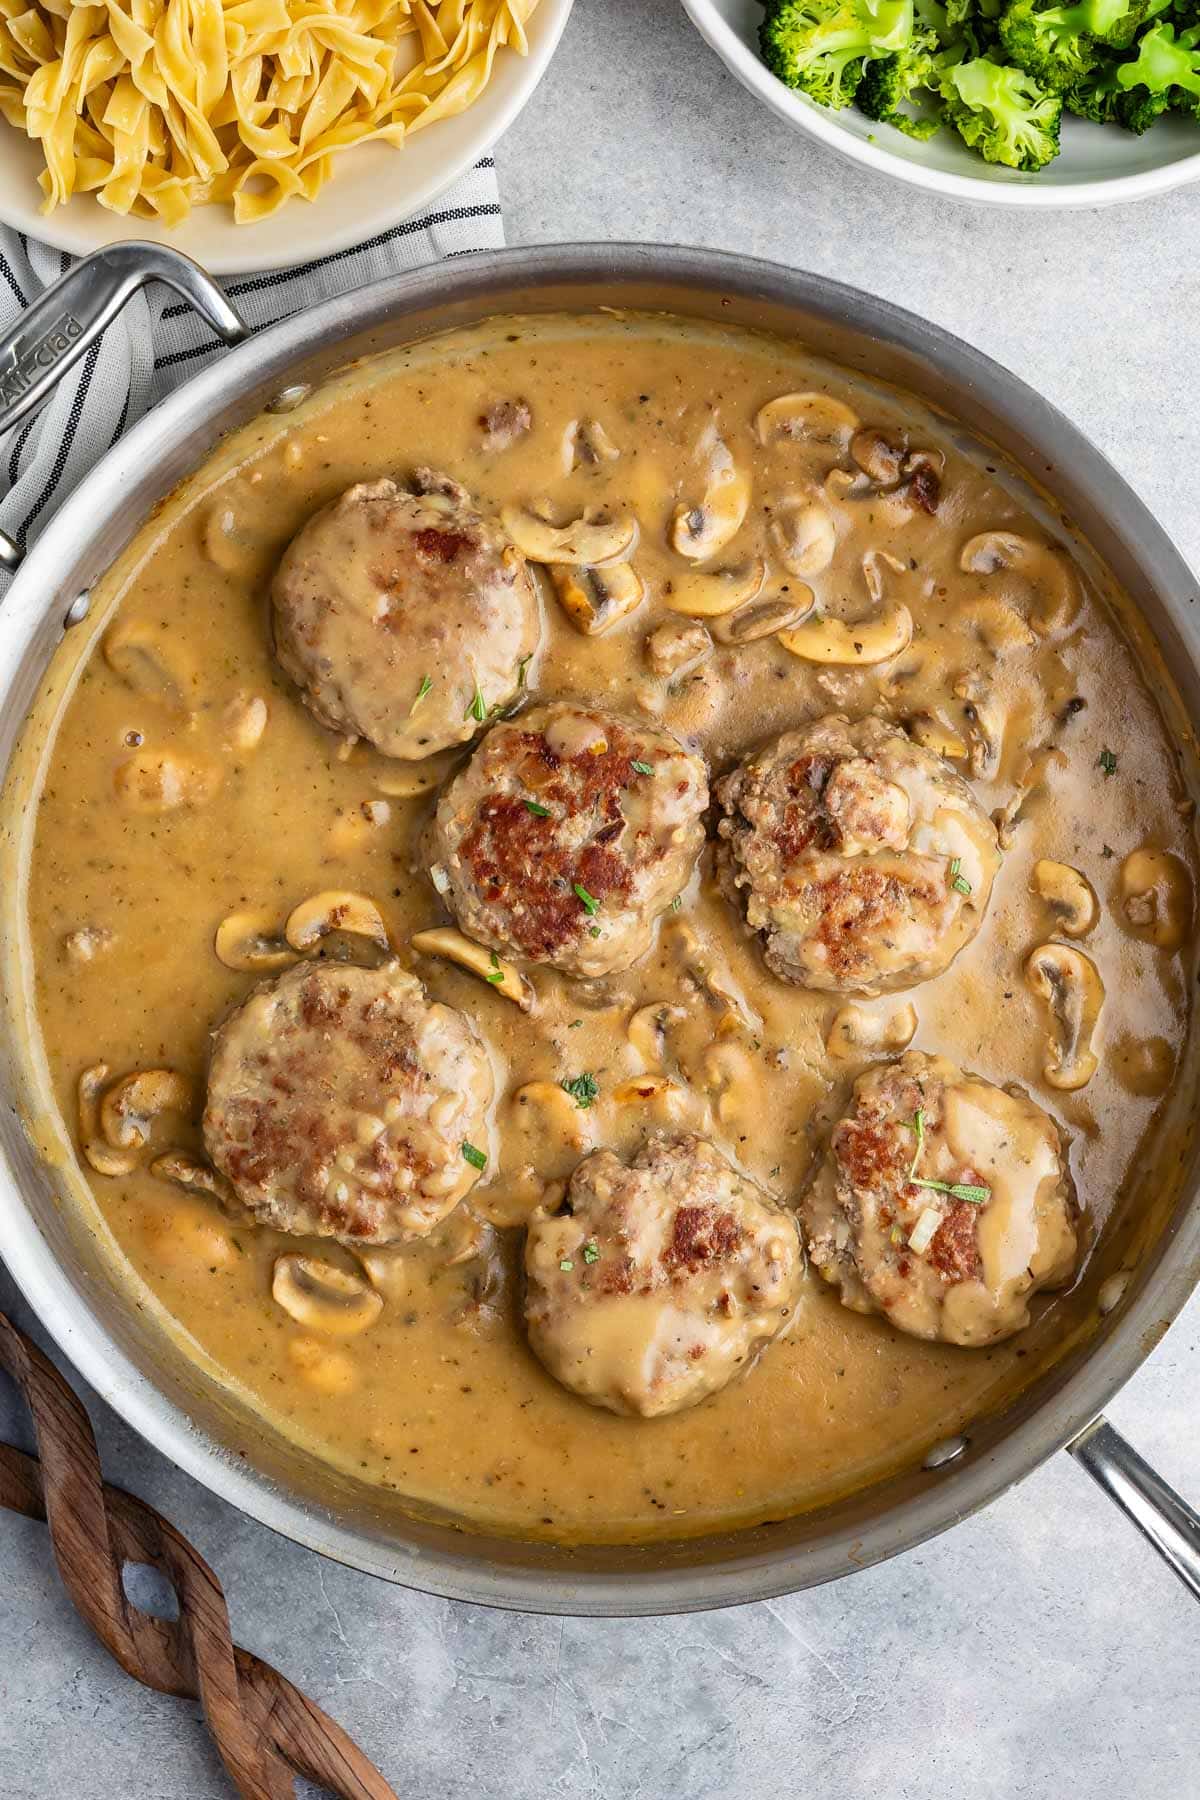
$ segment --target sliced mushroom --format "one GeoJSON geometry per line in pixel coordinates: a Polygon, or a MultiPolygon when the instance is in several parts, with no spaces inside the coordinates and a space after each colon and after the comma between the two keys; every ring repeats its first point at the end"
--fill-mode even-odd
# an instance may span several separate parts
{"type": "Polygon", "coordinates": [[[1064,554],[1010,531],[995,531],[976,535],[965,544],[960,554],[960,567],[966,572],[988,575],[1009,569],[1023,578],[1034,593],[1035,606],[1028,621],[1038,635],[1044,636],[1066,628],[1077,615],[1081,602],[1080,582],[1064,554]]]}
{"type": "Polygon", "coordinates": [[[234,752],[247,753],[255,749],[263,737],[269,717],[267,702],[261,696],[239,694],[225,706],[222,716],[226,744],[234,752]]]}
{"type": "Polygon", "coordinates": [[[1025,964],[1026,983],[1047,1008],[1051,1030],[1043,1071],[1044,1079],[1055,1089],[1069,1091],[1080,1089],[1090,1080],[1099,1063],[1091,1045],[1105,996],[1102,980],[1092,960],[1080,951],[1054,942],[1036,947],[1025,964]]]}
{"type": "Polygon", "coordinates": [[[963,605],[962,618],[974,628],[986,648],[998,655],[1008,650],[1030,647],[1038,641],[1035,632],[1011,605],[995,596],[984,596],[963,605]]]}
{"type": "Polygon", "coordinates": [[[528,1152],[527,1160],[542,1176],[551,1178],[569,1173],[581,1153],[591,1147],[593,1140],[593,1119],[591,1109],[578,1106],[574,1098],[555,1081],[535,1080],[518,1086],[511,1100],[513,1125],[528,1152]]]}
{"type": "Polygon", "coordinates": [[[221,784],[221,770],[213,764],[196,757],[184,756],[174,752],[143,749],[117,765],[113,779],[118,800],[130,811],[141,814],[159,814],[187,807],[198,807],[208,804],[215,796],[221,784]]]}
{"type": "Polygon", "coordinates": [[[880,565],[886,566],[892,573],[901,575],[907,572],[909,566],[888,552],[872,548],[864,554],[861,563],[864,579],[871,599],[877,604],[883,601],[886,586],[880,565]]]}
{"type": "Polygon", "coordinates": [[[1084,875],[1072,866],[1041,858],[1033,866],[1031,873],[1031,886],[1054,914],[1058,929],[1070,938],[1084,938],[1095,925],[1099,910],[1096,894],[1084,875]]]}
{"type": "Polygon", "coordinates": [[[310,1337],[292,1339],[287,1346],[287,1354],[305,1385],[325,1395],[335,1396],[349,1393],[357,1383],[357,1372],[351,1359],[346,1353],[310,1337]]]}
{"type": "Polygon", "coordinates": [[[969,751],[969,770],[974,779],[989,780],[998,768],[1003,747],[1005,714],[989,682],[974,673],[967,673],[958,677],[953,686],[954,695],[964,702],[963,713],[966,722],[969,751]]]}
{"type": "Polygon", "coordinates": [[[585,635],[600,635],[636,610],[645,596],[645,583],[629,562],[616,562],[600,568],[561,564],[551,568],[551,578],[559,601],[571,622],[585,635]]]}
{"type": "Polygon", "coordinates": [[[711,571],[692,571],[685,575],[672,577],[664,586],[663,595],[664,603],[671,611],[693,617],[716,617],[732,612],[758,596],[766,577],[766,566],[761,558],[755,558],[735,567],[711,571]]]}
{"type": "Polygon", "coordinates": [[[649,1104],[661,1101],[670,1101],[681,1092],[679,1085],[661,1071],[650,1071],[645,1074],[629,1077],[614,1088],[612,1098],[618,1106],[637,1104],[649,1104]]]}
{"type": "Polygon", "coordinates": [[[393,811],[388,799],[371,799],[335,813],[325,840],[327,854],[334,858],[343,858],[360,853],[377,833],[390,823],[393,811]]]}
{"type": "Polygon", "coordinates": [[[68,958],[75,963],[90,963],[99,955],[110,949],[115,941],[115,935],[109,928],[88,925],[67,933],[63,940],[63,948],[68,958]]]}
{"type": "Polygon", "coordinates": [[[406,1298],[412,1286],[412,1272],[404,1248],[394,1245],[358,1248],[355,1255],[373,1287],[389,1302],[396,1303],[406,1298]]]}
{"type": "Polygon", "coordinates": [[[226,967],[241,972],[265,972],[287,966],[296,960],[295,954],[279,936],[273,916],[265,911],[247,910],[233,913],[221,921],[214,936],[214,950],[217,957],[226,967]]]}
{"type": "Polygon", "coordinates": [[[728,448],[711,427],[701,442],[708,459],[707,483],[702,501],[697,505],[681,505],[676,509],[669,533],[671,545],[677,553],[693,561],[707,561],[721,552],[741,528],[749,507],[751,484],[749,478],[738,469],[728,448]]]}
{"type": "Polygon", "coordinates": [[[502,510],[501,521],[510,538],[531,562],[545,565],[570,564],[591,568],[620,559],[632,548],[637,532],[636,522],[631,514],[613,516],[590,508],[578,519],[558,528],[527,507],[509,505],[502,510]]]}
{"type": "Polygon", "coordinates": [[[782,440],[805,439],[842,453],[859,424],[858,415],[846,404],[830,395],[818,392],[798,392],[779,397],[765,404],[756,415],[755,427],[760,443],[770,446],[782,440]]]}
{"type": "Polygon", "coordinates": [[[666,620],[648,636],[644,646],[646,657],[654,673],[664,679],[679,675],[699,666],[713,651],[713,639],[703,624],[680,619],[666,620]]]}
{"type": "Polygon", "coordinates": [[[770,534],[780,559],[788,573],[797,576],[808,576],[820,573],[830,567],[836,548],[837,536],[834,521],[827,508],[816,502],[788,509],[771,523],[770,534]]]}
{"type": "Polygon", "coordinates": [[[80,1141],[84,1157],[97,1173],[111,1177],[129,1174],[137,1164],[136,1152],[116,1149],[101,1136],[99,1112],[100,1099],[109,1076],[109,1066],[102,1061],[82,1070],[77,1083],[77,1104],[80,1141]]]}
{"type": "Polygon", "coordinates": [[[414,934],[411,939],[412,948],[420,954],[442,957],[459,965],[487,982],[495,991],[528,1013],[533,1007],[535,996],[532,986],[523,975],[494,951],[486,949],[454,928],[436,927],[414,934]]]}
{"type": "Polygon", "coordinates": [[[653,1002],[639,1008],[632,1014],[627,1027],[627,1038],[631,1048],[641,1061],[646,1072],[661,1070],[666,1055],[666,1032],[670,1025],[686,1019],[687,1015],[684,1009],[666,1002],[653,1002]]]}
{"type": "Polygon", "coordinates": [[[885,1011],[871,1011],[861,1006],[849,1005],[840,1009],[831,1022],[826,1038],[826,1050],[835,1061],[860,1061],[865,1053],[903,1051],[911,1042],[917,1028],[917,1013],[911,1002],[885,1011]]]}
{"type": "Polygon", "coordinates": [[[530,431],[533,422],[531,409],[524,399],[509,399],[493,403],[480,418],[479,423],[483,433],[483,449],[488,452],[499,452],[507,449],[530,431]]]}
{"type": "Polygon", "coordinates": [[[164,1113],[189,1111],[192,1103],[192,1088],[190,1083],[176,1071],[165,1068],[132,1071],[109,1086],[100,1100],[99,1119],[102,1135],[108,1144],[117,1150],[140,1150],[148,1142],[155,1120],[164,1113]]]}
{"type": "Polygon", "coordinates": [[[569,423],[564,438],[564,460],[567,471],[580,467],[594,467],[618,459],[620,451],[599,420],[592,418],[584,418],[569,423]]]}
{"type": "Polygon", "coordinates": [[[1190,931],[1193,913],[1192,880],[1186,865],[1172,853],[1143,846],[1128,854],[1121,866],[1120,887],[1125,921],[1135,935],[1165,950],[1175,951],[1182,945],[1190,931]]]}
{"type": "Polygon", "coordinates": [[[149,1164],[150,1173],[158,1178],[172,1183],[189,1192],[215,1200],[227,1210],[237,1210],[239,1204],[232,1186],[218,1171],[185,1151],[174,1149],[163,1153],[149,1164]]]}
{"type": "Polygon", "coordinates": [[[123,683],[140,696],[160,704],[175,712],[186,710],[186,693],[191,685],[190,670],[185,669],[178,643],[172,642],[170,649],[163,643],[159,629],[136,617],[119,616],[106,633],[103,642],[103,655],[107,664],[123,683]]]}
{"type": "Polygon", "coordinates": [[[252,573],[257,562],[256,547],[245,534],[232,507],[218,502],[205,516],[201,529],[201,544],[205,556],[224,572],[243,576],[252,573]]]}
{"type": "Polygon", "coordinates": [[[330,890],[313,895],[295,907],[286,921],[285,934],[288,943],[297,951],[306,952],[316,948],[326,937],[334,934],[365,940],[384,953],[390,952],[390,942],[385,924],[377,906],[366,896],[348,891],[330,890]]]}
{"type": "Polygon", "coordinates": [[[878,617],[850,624],[824,616],[806,620],[793,630],[780,633],[779,642],[791,653],[807,661],[847,667],[864,667],[889,661],[906,649],[912,639],[913,623],[911,615],[905,606],[897,604],[884,610],[878,617]]]}
{"type": "Polygon", "coordinates": [[[775,635],[798,624],[807,616],[814,602],[813,591],[800,582],[794,582],[787,593],[754,601],[718,619],[713,626],[714,636],[724,645],[742,645],[775,635]]]}
{"type": "Polygon", "coordinates": [[[391,798],[407,799],[421,796],[441,786],[453,769],[462,759],[462,749],[453,749],[433,756],[421,762],[388,765],[382,762],[371,770],[371,782],[383,794],[391,798]]]}
{"type": "Polygon", "coordinates": [[[1056,769],[1066,769],[1068,760],[1063,749],[1053,745],[1042,745],[1028,754],[1018,775],[1014,792],[1007,804],[992,814],[1002,849],[1010,849],[1013,841],[1013,829],[1034,806],[1049,793],[1051,775],[1056,769]]]}
{"type": "Polygon", "coordinates": [[[333,1264],[314,1257],[290,1253],[277,1258],[272,1277],[272,1295],[277,1304],[300,1325],[334,1336],[356,1335],[374,1324],[383,1309],[383,1297],[359,1277],[333,1264]]]}
{"type": "Polygon", "coordinates": [[[737,986],[727,967],[714,959],[691,924],[684,919],[669,925],[664,935],[669,946],[683,964],[692,981],[722,1013],[719,1031],[743,1029],[754,1035],[762,1031],[762,1020],[737,986]]]}
{"type": "Polygon", "coordinates": [[[962,737],[931,714],[924,713],[916,716],[908,722],[909,733],[915,742],[948,760],[955,761],[965,761],[968,756],[968,745],[962,737]]]}
{"type": "Polygon", "coordinates": [[[877,427],[866,426],[856,432],[851,440],[849,447],[851,458],[869,478],[880,487],[892,487],[900,482],[905,454],[903,447],[892,444],[877,427]]]}

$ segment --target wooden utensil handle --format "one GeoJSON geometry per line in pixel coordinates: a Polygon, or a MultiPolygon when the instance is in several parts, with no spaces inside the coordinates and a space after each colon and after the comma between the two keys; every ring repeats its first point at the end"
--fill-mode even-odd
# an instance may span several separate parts
{"type": "Polygon", "coordinates": [[[270,1665],[232,1642],[224,1594],[214,1573],[197,1551],[154,1509],[102,1480],[97,1444],[86,1411],[59,1371],[0,1313],[0,1363],[21,1389],[34,1423],[38,1457],[0,1444],[0,1506],[47,1522],[61,1577],[78,1611],[126,1673],[159,1692],[198,1699],[222,1760],[243,1800],[294,1800],[296,1775],[303,1775],[343,1800],[398,1800],[393,1789],[336,1723],[270,1665]],[[149,1564],[171,1583],[178,1600],[178,1618],[166,1621],[143,1612],[126,1597],[121,1572],[127,1563],[149,1564]]]}

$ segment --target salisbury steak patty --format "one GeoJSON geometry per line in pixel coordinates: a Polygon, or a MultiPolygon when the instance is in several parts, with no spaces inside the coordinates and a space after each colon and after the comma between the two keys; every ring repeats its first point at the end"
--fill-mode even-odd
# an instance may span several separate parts
{"type": "Polygon", "coordinates": [[[465,932],[490,947],[587,977],[630,966],[648,947],[655,920],[687,883],[705,838],[701,819],[708,797],[705,764],[673,737],[600,712],[558,702],[494,727],[439,800],[429,846],[432,878],[465,932]]]}
{"type": "Polygon", "coordinates": [[[802,1253],[794,1218],[776,1207],[705,1139],[689,1135],[649,1142],[627,1168],[611,1150],[596,1151],[578,1165],[559,1210],[534,1213],[527,1233],[525,1314],[531,1346],[551,1374],[586,1401],[618,1413],[654,1416],[682,1410],[721,1388],[783,1328],[797,1304],[802,1274],[802,1253]]]}
{"type": "Polygon", "coordinates": [[[311,517],[285,552],[272,586],[276,655],[318,720],[338,732],[366,739],[386,755],[412,760],[469,740],[493,709],[506,707],[520,691],[523,664],[539,648],[541,629],[540,603],[525,559],[495,522],[481,517],[463,487],[424,469],[414,477],[415,493],[402,491],[390,478],[356,485],[311,517]]]}
{"type": "Polygon", "coordinates": [[[780,978],[809,989],[874,993],[913,985],[943,970],[982,923],[999,858],[996,831],[963,779],[937,754],[914,744],[901,729],[871,716],[855,723],[833,715],[784,735],[757,752],[717,784],[716,794],[726,814],[719,826],[722,883],[761,937],[766,963],[780,978]]]}
{"type": "Polygon", "coordinates": [[[203,1129],[208,1155],[259,1219],[285,1232],[335,1237],[351,1244],[382,1244],[426,1233],[452,1211],[476,1179],[477,1169],[464,1154],[464,1143],[477,1149],[486,1143],[485,1115],[493,1094],[493,1073],[485,1048],[461,1013],[428,999],[419,981],[393,963],[374,970],[329,962],[297,967],[256,989],[214,1035],[203,1129]]]}
{"type": "Polygon", "coordinates": [[[911,1051],[897,1062],[870,1070],[856,1082],[851,1107],[833,1130],[828,1153],[801,1208],[814,1262],[851,1310],[881,1313],[895,1326],[918,1337],[979,1346],[1010,1336],[1029,1323],[1028,1298],[1039,1289],[1062,1285],[1074,1271],[1077,1249],[1076,1212],[1063,1149],[1054,1121],[1026,1096],[965,1073],[945,1058],[911,1051]]]}

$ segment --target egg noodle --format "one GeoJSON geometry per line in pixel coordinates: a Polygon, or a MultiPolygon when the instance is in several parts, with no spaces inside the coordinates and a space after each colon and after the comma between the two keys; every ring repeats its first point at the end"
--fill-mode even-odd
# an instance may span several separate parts
{"type": "Polygon", "coordinates": [[[91,192],[114,212],[178,224],[194,205],[231,201],[237,222],[261,220],[297,194],[311,200],[330,176],[337,152],[372,139],[400,145],[410,133],[471,106],[488,83],[498,49],[528,50],[524,26],[538,0],[105,0],[103,4],[73,4],[71,0],[0,0],[0,113],[42,145],[46,168],[40,177],[46,213],[78,192],[91,192]]]}

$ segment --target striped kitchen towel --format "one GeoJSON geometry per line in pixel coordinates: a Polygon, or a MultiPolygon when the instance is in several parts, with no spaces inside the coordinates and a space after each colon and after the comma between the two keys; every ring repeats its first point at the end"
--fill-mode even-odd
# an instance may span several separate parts
{"type": "MultiPolygon", "coordinates": [[[[62,381],[43,410],[0,441],[0,526],[23,550],[33,543],[66,495],[127,429],[166,394],[224,349],[206,325],[166,289],[157,284],[133,297],[102,339],[62,381]]],[[[487,156],[430,209],[356,247],[289,270],[228,278],[222,285],[250,328],[262,327],[327,298],[438,259],[503,245],[504,237],[494,160],[487,156]]],[[[13,231],[0,228],[0,326],[7,328],[25,306],[69,267],[70,257],[13,231]]],[[[0,594],[11,578],[0,570],[0,594]]]]}

